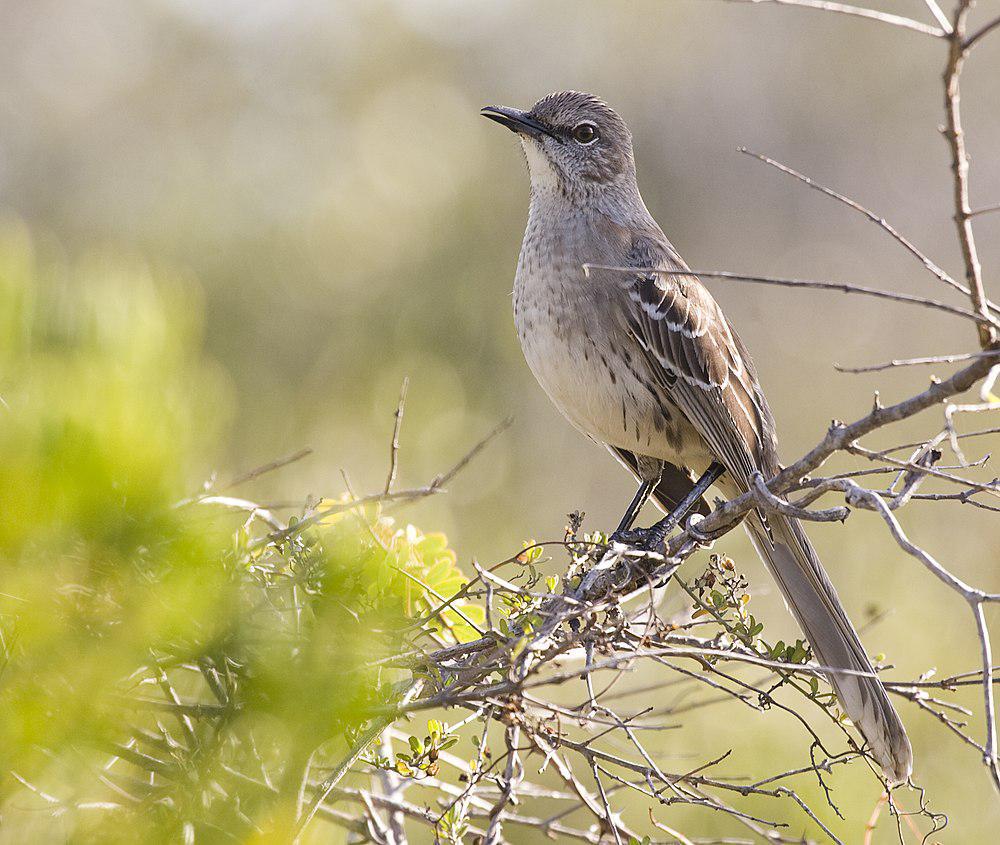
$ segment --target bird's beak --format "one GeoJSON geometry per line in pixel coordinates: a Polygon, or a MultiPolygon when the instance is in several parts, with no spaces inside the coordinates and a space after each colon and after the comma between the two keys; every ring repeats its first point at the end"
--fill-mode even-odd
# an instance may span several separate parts
{"type": "Polygon", "coordinates": [[[514,132],[534,138],[538,138],[543,135],[555,137],[550,130],[525,111],[518,109],[500,106],[486,106],[481,109],[481,115],[499,123],[514,132]]]}

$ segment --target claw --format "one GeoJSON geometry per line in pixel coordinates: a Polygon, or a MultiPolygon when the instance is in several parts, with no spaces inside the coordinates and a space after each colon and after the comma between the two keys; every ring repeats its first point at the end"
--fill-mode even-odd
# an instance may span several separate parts
{"type": "Polygon", "coordinates": [[[651,551],[662,552],[665,534],[654,526],[650,528],[619,531],[614,532],[609,539],[613,543],[621,543],[641,551],[651,551]]]}

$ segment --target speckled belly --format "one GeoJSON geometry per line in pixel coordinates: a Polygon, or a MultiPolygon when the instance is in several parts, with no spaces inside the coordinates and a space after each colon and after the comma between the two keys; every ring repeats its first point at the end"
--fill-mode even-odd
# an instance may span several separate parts
{"type": "Polygon", "coordinates": [[[526,360],[535,377],[559,410],[576,427],[599,442],[698,470],[712,460],[700,436],[676,408],[660,398],[641,373],[646,364],[629,353],[639,354],[628,337],[614,338],[605,328],[583,324],[576,315],[562,312],[549,301],[541,309],[529,297],[516,297],[515,320],[526,360]]]}

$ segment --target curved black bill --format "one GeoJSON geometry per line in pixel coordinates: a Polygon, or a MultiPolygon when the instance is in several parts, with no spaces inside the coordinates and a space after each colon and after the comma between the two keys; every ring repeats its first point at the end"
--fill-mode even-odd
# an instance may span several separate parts
{"type": "Polygon", "coordinates": [[[502,125],[514,132],[532,137],[537,137],[544,135],[555,137],[546,127],[525,111],[518,109],[500,106],[486,106],[481,109],[481,115],[502,125]]]}

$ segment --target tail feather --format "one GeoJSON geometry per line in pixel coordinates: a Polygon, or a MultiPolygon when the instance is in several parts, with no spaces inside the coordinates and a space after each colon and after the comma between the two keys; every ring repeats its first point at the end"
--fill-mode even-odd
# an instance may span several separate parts
{"type": "Polygon", "coordinates": [[[871,753],[892,783],[906,782],[912,768],[912,752],[904,727],[881,682],[877,677],[857,634],[846,614],[836,592],[803,529],[797,521],[778,514],[768,515],[767,527],[755,513],[747,521],[747,527],[755,548],[775,579],[789,608],[804,631],[819,664],[848,672],[829,672],[829,679],[845,711],[869,745],[871,753]]]}

